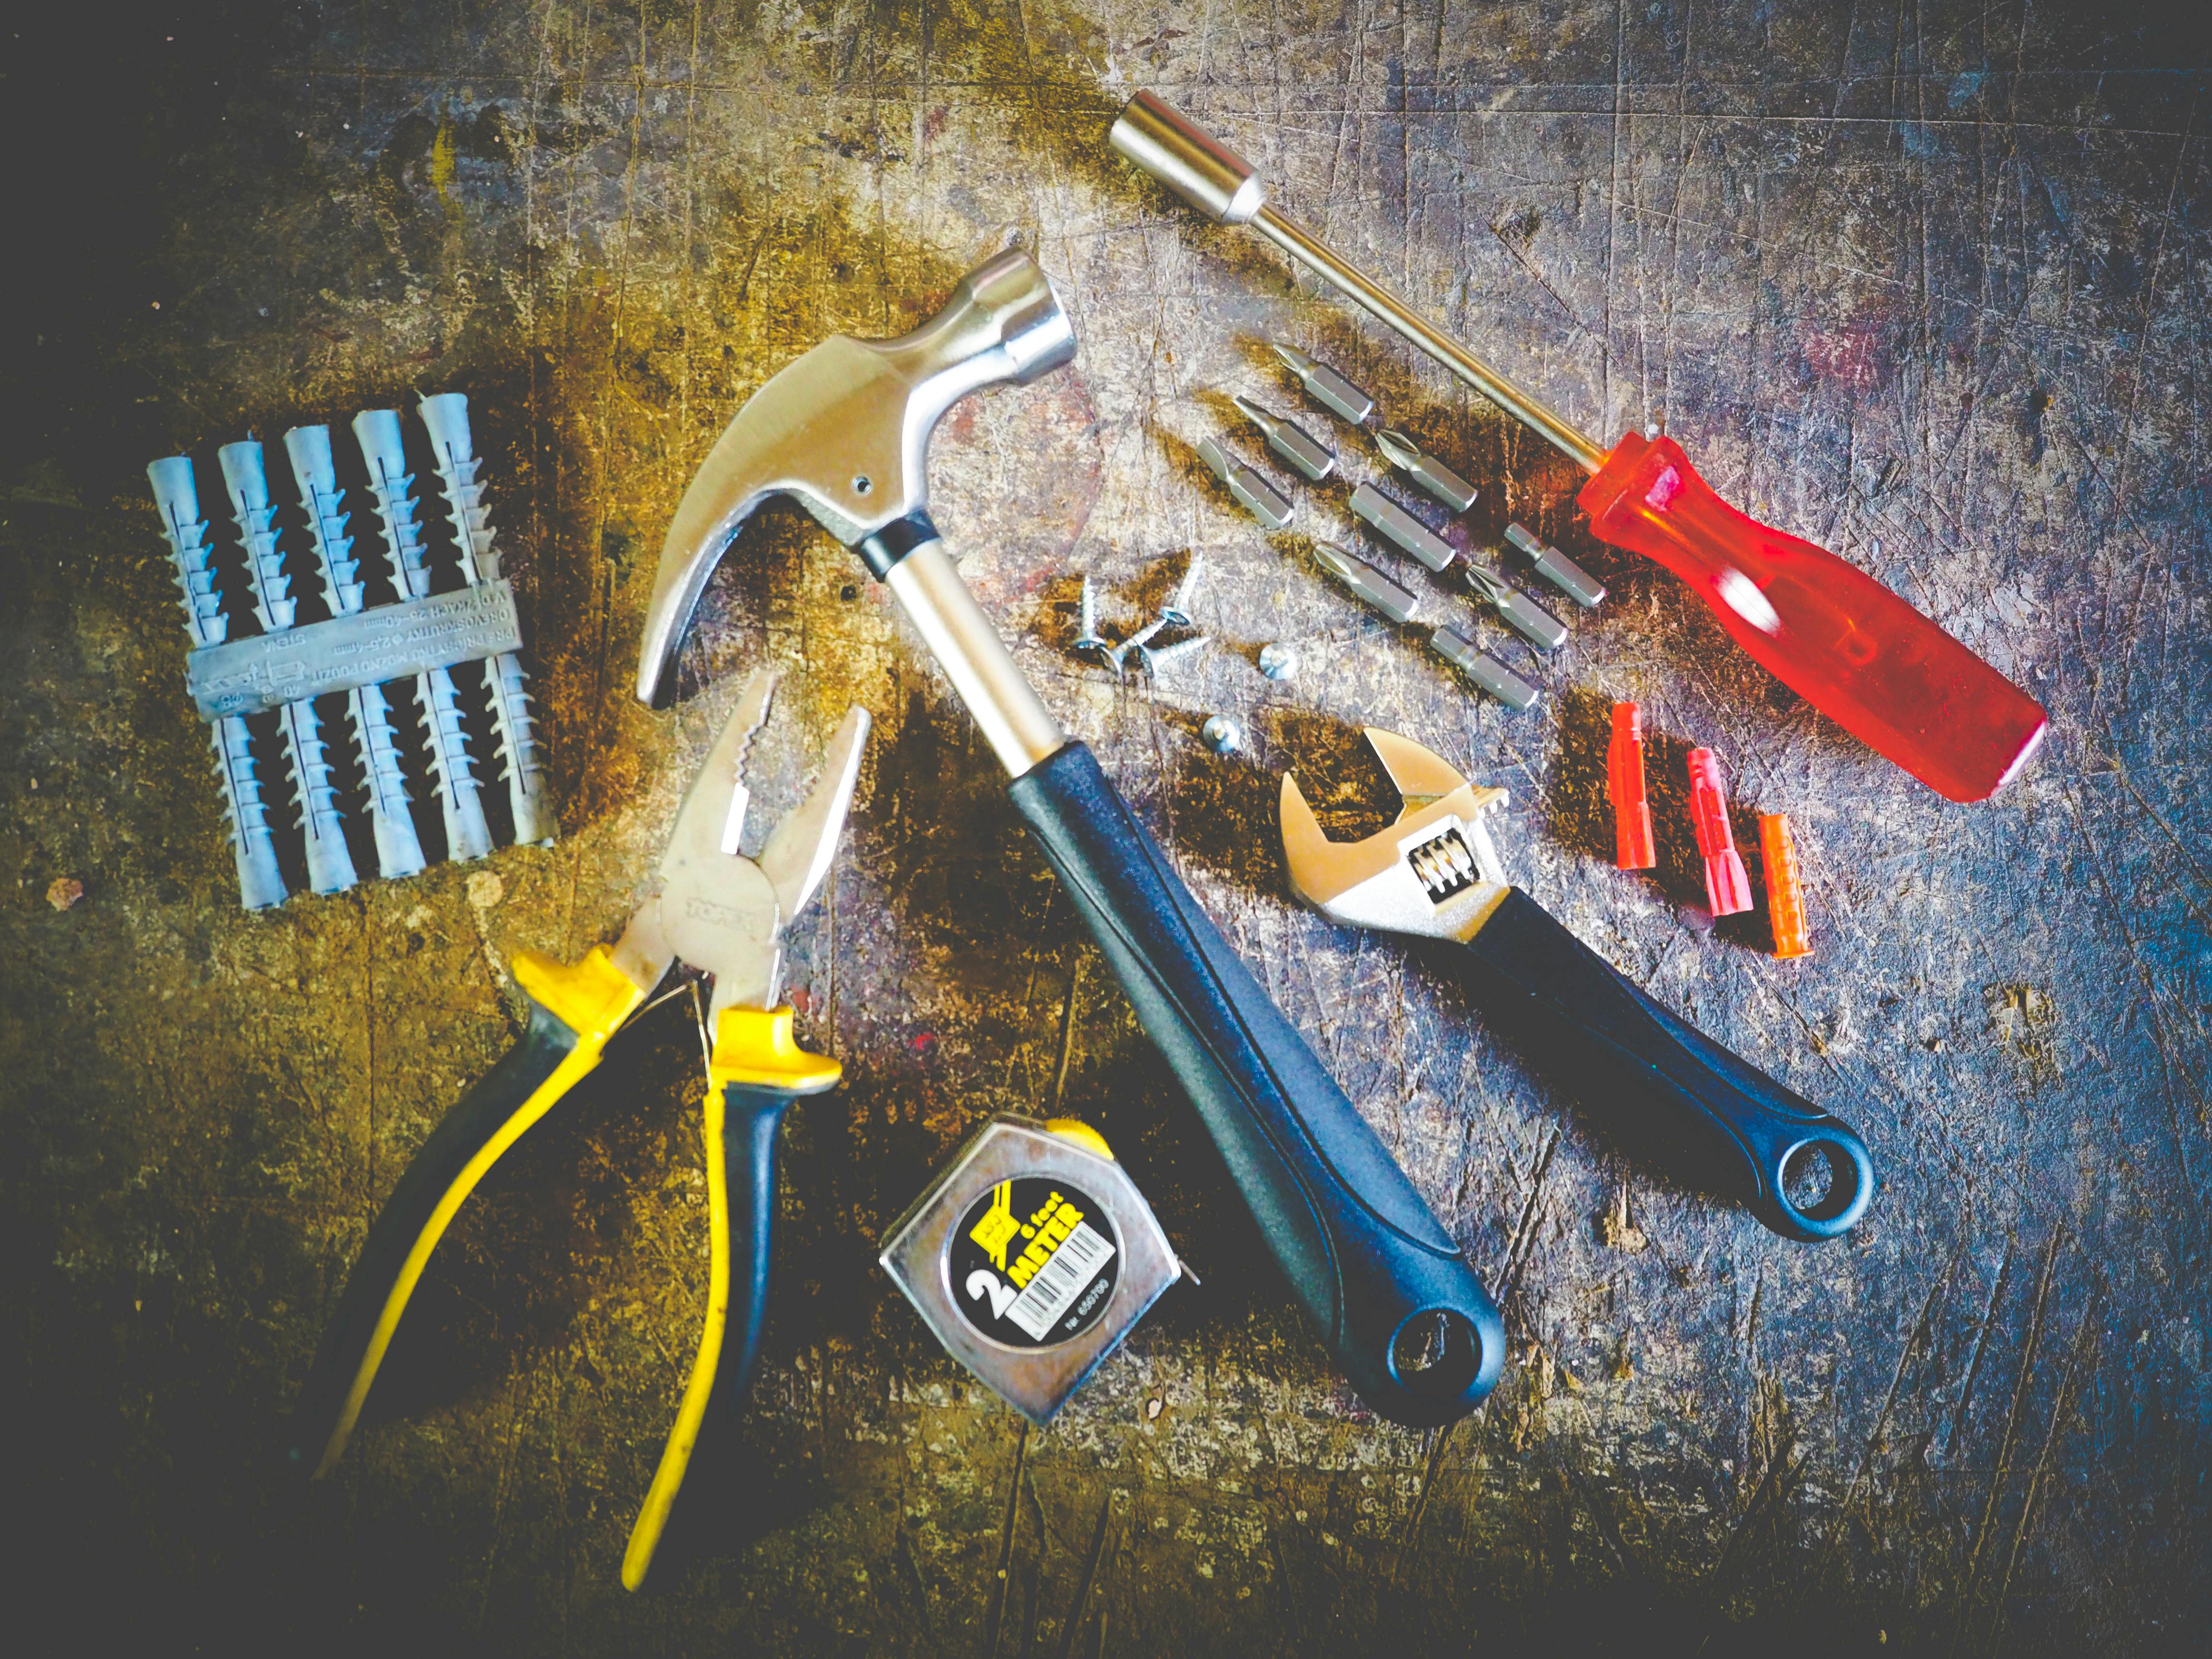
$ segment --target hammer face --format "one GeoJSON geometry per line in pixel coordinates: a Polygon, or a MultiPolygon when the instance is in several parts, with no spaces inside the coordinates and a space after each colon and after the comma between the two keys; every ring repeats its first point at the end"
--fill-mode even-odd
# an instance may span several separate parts
{"type": "Polygon", "coordinates": [[[655,702],[714,564],[755,510],[771,495],[792,495],[848,547],[927,507],[927,444],[938,420],[962,395],[997,380],[1025,383],[1070,360],[1075,349],[1072,327],[1047,276],[1027,253],[1012,249],[968,273],[939,314],[908,336],[885,342],[834,336],[778,373],[746,403],[720,438],[678,506],[664,546],[641,643],[638,694],[655,702]]]}

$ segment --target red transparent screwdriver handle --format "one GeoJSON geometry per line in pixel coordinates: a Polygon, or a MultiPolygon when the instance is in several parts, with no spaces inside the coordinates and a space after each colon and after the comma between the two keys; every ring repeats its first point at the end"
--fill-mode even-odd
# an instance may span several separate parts
{"type": "Polygon", "coordinates": [[[1933,622],[1870,576],[1821,548],[1759,523],[1722,500],[1696,472],[1679,444],[1632,434],[1621,440],[1577,498],[1599,538],[1655,559],[1698,590],[1746,652],[1824,714],[1948,799],[1962,802],[1983,800],[2017,775],[2042,739],[2048,721],[2042,708],[1933,622]]]}

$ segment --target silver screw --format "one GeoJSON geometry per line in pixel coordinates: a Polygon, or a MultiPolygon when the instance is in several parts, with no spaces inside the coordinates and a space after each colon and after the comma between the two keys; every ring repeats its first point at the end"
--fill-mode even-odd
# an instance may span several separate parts
{"type": "Polygon", "coordinates": [[[1188,627],[1192,625],[1189,606],[1200,585],[1204,566],[1203,555],[1194,552],[1180,581],[1161,609],[1159,615],[1164,622],[1178,627],[1188,627]]]}
{"type": "Polygon", "coordinates": [[[1297,663],[1295,651],[1287,645],[1278,642],[1262,646],[1258,660],[1259,667],[1265,677],[1275,681],[1284,681],[1291,678],[1297,672],[1297,663]]]}
{"type": "Polygon", "coordinates": [[[1212,644],[1210,635],[1198,635],[1154,650],[1144,647],[1139,652],[1146,672],[1156,675],[1161,668],[1170,666],[1212,644]]]}
{"type": "Polygon", "coordinates": [[[1127,656],[1133,650],[1142,653],[1148,641],[1170,625],[1166,618],[1161,617],[1149,623],[1119,645],[1109,648],[1106,654],[1109,662],[1117,673],[1124,672],[1127,656]]]}
{"type": "Polygon", "coordinates": [[[1078,653],[1101,660],[1109,660],[1112,656],[1111,647],[1097,632],[1095,595],[1091,577],[1086,573],[1082,575],[1079,613],[1079,635],[1072,642],[1072,648],[1078,653]]]}
{"type": "Polygon", "coordinates": [[[1207,719],[1200,731],[1201,740],[1215,753],[1225,755],[1236,751],[1241,744],[1242,733],[1240,726],[1233,718],[1217,714],[1207,719]]]}

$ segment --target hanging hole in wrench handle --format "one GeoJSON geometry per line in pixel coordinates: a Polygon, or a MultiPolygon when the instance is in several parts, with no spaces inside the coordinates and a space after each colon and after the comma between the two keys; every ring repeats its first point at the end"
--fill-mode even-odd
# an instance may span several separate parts
{"type": "Polygon", "coordinates": [[[1856,1131],[1674,1015],[1613,969],[1526,894],[1513,888],[1461,952],[1463,976],[1486,1018],[1506,1037],[1535,1049],[1631,1151],[1703,1186],[1739,1200],[1766,1226],[1784,1237],[1810,1243],[1845,1233],[1863,1217],[1877,1182],[1869,1150],[1856,1131]]]}
{"type": "Polygon", "coordinates": [[[1300,1303],[1357,1393],[1378,1414],[1413,1427],[1448,1424],[1474,1409],[1495,1384],[1503,1363],[1504,1333],[1496,1306],[1459,1250],[1382,1142],[1205,915],[1083,744],[1072,742],[1015,780],[1010,793],[1158,1046],[1197,1108],[1300,1303]]]}

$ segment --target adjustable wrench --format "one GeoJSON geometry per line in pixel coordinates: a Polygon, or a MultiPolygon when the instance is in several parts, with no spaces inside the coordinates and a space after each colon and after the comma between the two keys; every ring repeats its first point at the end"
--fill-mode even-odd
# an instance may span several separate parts
{"type": "Polygon", "coordinates": [[[1628,1138],[1709,1186],[1737,1197],[1770,1230],[1802,1243],[1838,1237],[1863,1218],[1876,1182],[1869,1149],[1854,1130],[1681,1020],[1618,973],[1524,892],[1507,884],[1486,819],[1507,801],[1504,790],[1474,787],[1437,755],[1396,734],[1370,727],[1365,734],[1405,803],[1391,828],[1353,844],[1328,840],[1292,774],[1284,775],[1279,805],[1287,870],[1297,896],[1335,921],[1461,944],[1455,964],[1478,1006],[1504,1034],[1535,1048],[1585,1085],[1584,1093],[1635,1109],[1619,1118],[1628,1138]]]}

